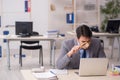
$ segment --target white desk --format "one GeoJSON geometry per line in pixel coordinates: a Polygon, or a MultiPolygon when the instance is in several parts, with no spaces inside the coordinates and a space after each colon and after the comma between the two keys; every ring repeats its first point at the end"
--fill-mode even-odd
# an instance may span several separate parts
{"type": "MultiPolygon", "coordinates": [[[[100,36],[101,38],[101,36],[105,37],[103,36],[107,37],[105,36],[110,37],[120,37],[120,34],[116,33],[101,33],[97,32],[99,33],[93,32],[92,31],[93,36],[97,37],[100,36]]],[[[68,32],[67,33],[71,35],[75,35],[77,33],[70,31],[68,32]]]]}
{"type": "Polygon", "coordinates": [[[97,37],[95,36],[104,37],[109,37],[110,38],[112,42],[111,41],[112,45],[112,50],[111,51],[112,55],[111,53],[111,59],[113,56],[113,49],[115,38],[117,38],[118,42],[119,46],[118,44],[119,48],[119,52],[118,61],[120,58],[120,42],[119,37],[120,39],[120,34],[114,33],[94,33],[93,31],[93,36],[97,37]]]}
{"type": "Polygon", "coordinates": [[[50,41],[51,45],[50,49],[51,47],[50,52],[50,63],[53,67],[54,69],[55,65],[55,49],[54,51],[55,41],[57,39],[65,39],[63,37],[49,38],[51,37],[43,36],[38,36],[24,37],[18,37],[14,35],[9,35],[3,38],[7,40],[7,59],[8,69],[10,69],[10,49],[9,45],[10,41],[23,41],[21,40],[28,41],[34,41],[32,40],[36,41],[40,40],[38,41],[50,41]]]}
{"type": "MultiPolygon", "coordinates": [[[[59,80],[120,80],[120,76],[113,76],[108,73],[106,76],[97,76],[85,77],[81,77],[79,76],[74,72],[78,72],[78,70],[68,70],[68,74],[61,75],[57,75],[58,79],[59,80]]],[[[24,78],[24,80],[37,80],[32,74],[31,70],[21,70],[21,72],[24,78]]]]}
{"type": "MultiPolygon", "coordinates": [[[[120,58],[120,42],[119,37],[120,39],[120,34],[116,33],[98,33],[94,32],[92,33],[94,37],[109,37],[110,40],[111,38],[112,43],[111,41],[112,46],[111,55],[111,59],[113,56],[113,49],[115,38],[117,38],[119,46],[119,52],[118,61],[120,58]]],[[[75,32],[69,31],[68,34],[73,35],[75,36],[75,32]]]]}

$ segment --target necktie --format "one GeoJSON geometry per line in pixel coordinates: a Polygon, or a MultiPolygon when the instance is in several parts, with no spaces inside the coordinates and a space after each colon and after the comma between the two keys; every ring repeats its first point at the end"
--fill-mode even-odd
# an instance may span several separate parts
{"type": "Polygon", "coordinates": [[[83,50],[83,53],[82,58],[86,58],[87,57],[86,50],[83,50]]]}

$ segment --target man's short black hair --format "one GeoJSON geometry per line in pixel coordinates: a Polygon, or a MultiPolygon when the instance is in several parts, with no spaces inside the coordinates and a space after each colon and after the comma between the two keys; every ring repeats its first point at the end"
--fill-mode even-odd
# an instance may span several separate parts
{"type": "Polygon", "coordinates": [[[80,25],[78,28],[77,26],[76,33],[78,39],[82,36],[90,38],[92,37],[92,33],[90,29],[87,25],[80,25]]]}

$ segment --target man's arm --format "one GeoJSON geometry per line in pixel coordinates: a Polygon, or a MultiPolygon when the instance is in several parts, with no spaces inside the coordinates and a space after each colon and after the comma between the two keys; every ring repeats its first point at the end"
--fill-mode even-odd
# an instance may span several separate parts
{"type": "Polygon", "coordinates": [[[58,69],[62,69],[66,68],[70,61],[70,57],[66,54],[70,51],[69,50],[67,46],[66,42],[63,42],[62,44],[60,56],[58,58],[56,64],[58,69]]]}
{"type": "Polygon", "coordinates": [[[61,69],[69,67],[69,65],[71,58],[73,54],[77,54],[75,53],[79,51],[77,50],[81,50],[79,49],[81,48],[87,43],[83,43],[80,45],[73,45],[73,42],[71,41],[68,43],[67,41],[62,44],[61,53],[57,61],[57,68],[61,69]]]}

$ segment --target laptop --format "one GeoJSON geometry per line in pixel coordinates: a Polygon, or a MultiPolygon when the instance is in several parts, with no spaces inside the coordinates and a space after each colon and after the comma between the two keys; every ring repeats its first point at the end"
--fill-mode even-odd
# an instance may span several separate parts
{"type": "Polygon", "coordinates": [[[79,72],[79,76],[101,76],[106,75],[107,71],[108,63],[108,59],[106,58],[81,58],[80,61],[79,72]]]}

